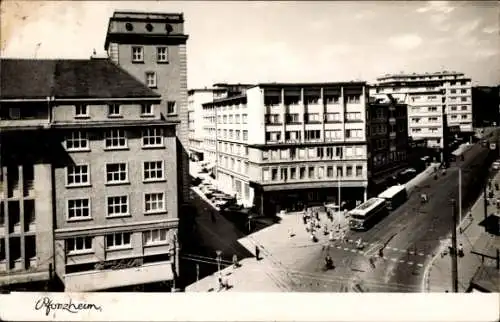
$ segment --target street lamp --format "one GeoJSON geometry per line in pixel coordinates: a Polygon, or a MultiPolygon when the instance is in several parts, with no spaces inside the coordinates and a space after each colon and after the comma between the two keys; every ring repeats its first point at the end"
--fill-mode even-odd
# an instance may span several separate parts
{"type": "Polygon", "coordinates": [[[221,250],[217,250],[216,253],[217,257],[216,258],[218,267],[218,271],[220,274],[221,266],[221,256],[222,252],[221,250]]]}

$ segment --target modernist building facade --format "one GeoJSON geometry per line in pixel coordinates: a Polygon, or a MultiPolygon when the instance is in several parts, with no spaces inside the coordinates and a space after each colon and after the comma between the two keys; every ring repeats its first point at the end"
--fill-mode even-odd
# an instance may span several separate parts
{"type": "Polygon", "coordinates": [[[448,129],[445,127],[457,128],[459,132],[468,133],[473,132],[473,127],[471,85],[471,79],[466,77],[463,73],[451,72],[436,72],[438,73],[410,74],[402,74],[386,75],[377,79],[377,83],[371,90],[372,94],[378,93],[393,94],[402,93],[409,94],[408,109],[408,133],[414,139],[426,139],[429,147],[441,149],[446,147],[445,141],[448,129]]]}
{"type": "Polygon", "coordinates": [[[203,103],[211,102],[215,99],[221,98],[228,91],[224,88],[204,88],[202,89],[190,89],[188,92],[188,113],[189,135],[189,147],[192,158],[199,160],[205,160],[215,162],[216,157],[215,148],[215,112],[212,110],[203,110],[203,103]]]}
{"type": "Polygon", "coordinates": [[[220,99],[203,105],[204,109],[214,109],[216,113],[217,159],[217,180],[222,190],[234,194],[246,204],[254,205],[260,214],[272,214],[283,209],[291,209],[303,207],[301,203],[310,204],[330,201],[337,202],[340,194],[341,200],[362,201],[367,197],[368,170],[367,165],[366,110],[368,99],[366,83],[361,82],[343,83],[289,84],[259,84],[249,88],[240,95],[220,99]]]}
{"type": "Polygon", "coordinates": [[[187,77],[187,65],[186,44],[189,36],[184,33],[184,14],[169,13],[125,12],[117,10],[110,19],[105,42],[105,49],[108,53],[110,59],[161,96],[161,102],[158,106],[165,118],[180,122],[177,128],[179,158],[178,162],[180,174],[178,186],[180,190],[179,206],[181,207],[189,200],[189,135],[187,77]]]}
{"type": "Polygon", "coordinates": [[[2,177],[3,181],[2,208],[5,216],[2,239],[6,248],[2,273],[10,278],[30,272],[47,273],[50,263],[67,291],[90,291],[157,282],[172,282],[178,267],[178,249],[177,238],[178,216],[177,149],[175,128],[178,124],[177,119],[167,118],[161,104],[161,97],[107,59],[86,60],[2,60],[1,126],[2,132],[2,177]]]}

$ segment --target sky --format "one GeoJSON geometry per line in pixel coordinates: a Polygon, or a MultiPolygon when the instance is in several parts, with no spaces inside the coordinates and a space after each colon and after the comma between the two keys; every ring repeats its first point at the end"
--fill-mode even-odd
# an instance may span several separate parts
{"type": "Polygon", "coordinates": [[[99,53],[104,53],[104,42],[109,18],[115,10],[131,10],[184,13],[185,31],[190,37],[187,44],[188,66],[188,88],[209,86],[219,82],[242,83],[275,82],[325,82],[363,80],[370,82],[387,73],[411,72],[460,71],[472,78],[474,85],[500,85],[500,6],[498,1],[408,1],[305,1],[299,2],[213,1],[19,1],[1,1],[1,56],[25,58],[89,58],[94,49],[99,53]]]}

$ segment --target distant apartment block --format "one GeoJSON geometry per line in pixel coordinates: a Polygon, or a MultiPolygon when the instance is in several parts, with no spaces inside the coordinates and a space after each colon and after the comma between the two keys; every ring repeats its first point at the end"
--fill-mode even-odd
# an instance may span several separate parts
{"type": "Polygon", "coordinates": [[[161,104],[161,97],[107,59],[77,60],[25,60],[1,59],[1,90],[0,121],[2,149],[0,192],[1,217],[0,228],[0,282],[10,283],[48,277],[49,265],[53,265],[55,273],[66,291],[85,291],[106,290],[135,285],[162,282],[170,286],[178,269],[177,235],[178,215],[177,148],[175,130],[177,119],[165,117],[166,111],[161,104]]]}
{"type": "Polygon", "coordinates": [[[408,94],[408,133],[414,139],[426,139],[429,147],[441,149],[445,148],[448,128],[456,129],[460,132],[468,134],[473,132],[473,120],[471,88],[471,79],[466,77],[463,73],[451,72],[436,72],[438,73],[410,74],[401,74],[387,75],[377,79],[377,84],[371,89],[371,93],[397,94],[402,93],[408,94]]]}
{"type": "Polygon", "coordinates": [[[189,135],[189,146],[191,157],[200,160],[206,160],[215,163],[216,156],[215,149],[216,142],[215,141],[215,114],[211,111],[205,111],[202,104],[205,103],[210,102],[223,96],[228,91],[223,88],[203,88],[201,89],[190,89],[188,92],[188,113],[189,135]]]}
{"type": "Polygon", "coordinates": [[[161,101],[158,106],[165,118],[173,121],[180,120],[176,134],[179,141],[179,158],[178,163],[180,172],[178,186],[181,191],[179,202],[180,207],[188,201],[189,197],[189,141],[188,108],[187,77],[187,65],[186,44],[189,36],[184,33],[184,15],[177,13],[164,13],[130,12],[116,11],[110,19],[106,36],[105,47],[110,59],[161,96],[161,101]]]}
{"type": "Polygon", "coordinates": [[[491,87],[487,86],[478,86],[472,87],[473,117],[473,123],[474,127],[496,126],[500,124],[500,86],[495,86],[491,87]]]}

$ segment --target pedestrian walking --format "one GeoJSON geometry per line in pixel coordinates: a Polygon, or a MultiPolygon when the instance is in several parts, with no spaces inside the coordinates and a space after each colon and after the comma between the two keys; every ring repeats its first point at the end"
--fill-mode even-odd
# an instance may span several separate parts
{"type": "Polygon", "coordinates": [[[260,255],[259,257],[260,253],[260,248],[257,246],[255,246],[255,256],[257,261],[261,260],[260,259],[260,255]]]}
{"type": "Polygon", "coordinates": [[[319,212],[315,212],[315,216],[317,221],[320,221],[319,214],[319,212]]]}
{"type": "Polygon", "coordinates": [[[238,268],[239,266],[239,264],[238,259],[236,254],[234,254],[232,258],[233,266],[234,268],[238,268]]]}
{"type": "Polygon", "coordinates": [[[324,235],[328,235],[329,232],[327,224],[325,222],[323,229],[324,227],[324,235]]]}
{"type": "Polygon", "coordinates": [[[334,241],[334,233],[332,229],[329,233],[329,241],[334,241]]]}
{"type": "Polygon", "coordinates": [[[305,211],[302,216],[303,221],[304,225],[307,225],[307,217],[305,211]]]}

